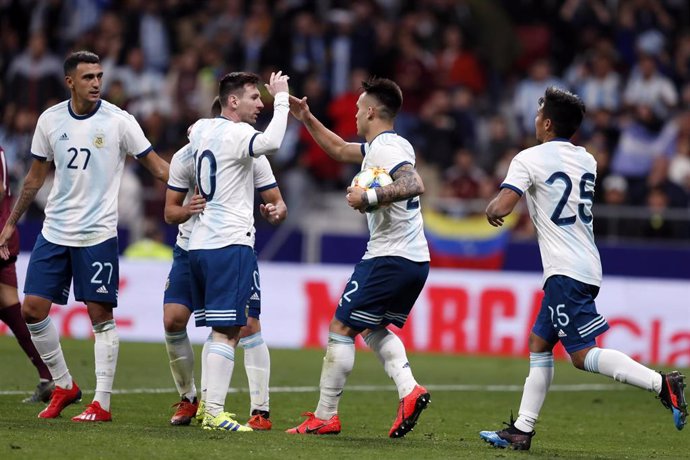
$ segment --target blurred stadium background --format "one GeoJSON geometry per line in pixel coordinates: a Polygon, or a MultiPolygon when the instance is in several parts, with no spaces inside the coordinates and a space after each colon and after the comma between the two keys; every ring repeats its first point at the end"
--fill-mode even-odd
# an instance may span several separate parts
{"type": "MultiPolygon", "coordinates": [[[[361,80],[373,75],[395,79],[404,90],[404,105],[396,129],[413,143],[427,191],[422,200],[434,269],[403,338],[413,351],[522,355],[541,288],[541,262],[526,208],[501,231],[487,225],[482,212],[518,150],[533,145],[533,122],[537,99],[549,84],[567,87],[584,97],[588,117],[574,140],[595,155],[599,165],[594,208],[595,230],[605,276],[598,305],[613,327],[603,341],[649,363],[690,367],[690,263],[690,4],[684,0],[357,0],[353,1],[259,0],[0,0],[0,142],[6,153],[15,195],[30,163],[30,144],[37,117],[44,109],[69,96],[63,85],[62,60],[70,50],[88,49],[100,54],[104,68],[103,97],[135,115],[158,153],[167,159],[185,143],[186,128],[199,117],[207,115],[221,75],[241,68],[265,76],[280,68],[291,76],[291,93],[308,96],[312,111],[346,139],[355,140],[354,105],[361,80]]],[[[367,237],[365,219],[345,206],[344,189],[357,170],[331,161],[293,119],[280,152],[271,161],[289,210],[288,222],[275,229],[257,217],[257,243],[262,273],[265,336],[270,346],[296,348],[325,345],[326,326],[354,262],[363,254],[367,237]]],[[[119,197],[121,250],[132,249],[122,260],[121,306],[116,312],[123,340],[162,341],[162,291],[170,262],[149,249],[153,243],[173,245],[177,229],[162,222],[165,189],[129,158],[119,197]]],[[[21,287],[29,252],[41,227],[42,211],[50,186],[46,185],[20,225],[23,254],[18,265],[21,287]]],[[[72,302],[51,312],[65,336],[86,337],[91,333],[83,305],[72,302]]],[[[258,124],[263,127],[272,116],[269,102],[258,124]]]]}

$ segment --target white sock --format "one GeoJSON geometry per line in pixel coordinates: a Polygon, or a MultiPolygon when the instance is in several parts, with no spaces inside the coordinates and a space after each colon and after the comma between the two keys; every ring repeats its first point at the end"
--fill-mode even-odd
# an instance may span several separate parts
{"type": "Polygon", "coordinates": [[[323,361],[320,383],[320,398],[315,413],[316,417],[323,420],[328,420],[338,412],[338,404],[344,388],[346,381],[354,366],[355,353],[354,338],[333,333],[329,333],[328,344],[326,354],[323,361]]]}
{"type": "Polygon", "coordinates": [[[110,320],[93,326],[93,330],[95,338],[94,350],[95,358],[96,385],[94,401],[98,401],[102,408],[108,412],[110,409],[110,401],[118,356],[119,346],[119,338],[117,333],[115,321],[110,320]]]}
{"type": "Polygon", "coordinates": [[[27,325],[30,332],[32,341],[37,350],[50,372],[56,385],[64,389],[72,389],[72,377],[69,372],[61,347],[57,330],[52,322],[50,317],[46,317],[45,319],[37,323],[27,325]]]}
{"type": "Polygon", "coordinates": [[[385,328],[381,328],[368,335],[365,339],[366,344],[374,351],[383,365],[386,373],[394,382],[397,388],[399,395],[399,400],[410,394],[417,384],[414,378],[406,355],[406,351],[402,342],[397,335],[385,328]]]}
{"type": "Polygon", "coordinates": [[[646,367],[630,358],[630,357],[619,351],[611,349],[602,349],[594,347],[588,352],[585,358],[584,366],[587,371],[608,376],[619,382],[626,383],[650,391],[660,393],[662,386],[662,378],[660,374],[646,367]]]}
{"type": "Polygon", "coordinates": [[[239,341],[239,345],[244,348],[244,364],[247,375],[250,394],[250,415],[254,410],[269,411],[269,389],[270,367],[270,356],[268,348],[259,331],[253,335],[243,338],[239,341]]]}
{"type": "Polygon", "coordinates": [[[543,352],[541,353],[530,353],[530,371],[526,379],[523,392],[517,420],[515,422],[515,427],[521,431],[529,433],[533,431],[541,409],[553,378],[554,372],[553,352],[543,352]]]}
{"type": "Polygon", "coordinates": [[[206,412],[215,417],[224,410],[224,406],[234,366],[234,349],[231,345],[219,342],[212,342],[209,346],[208,356],[206,360],[207,374],[206,412]]]}
{"type": "Polygon", "coordinates": [[[207,368],[206,364],[208,356],[209,347],[212,342],[212,331],[205,341],[202,348],[201,361],[201,381],[200,379],[201,387],[201,395],[200,400],[206,402],[207,386],[207,368]]]}
{"type": "Polygon", "coordinates": [[[180,396],[192,401],[196,398],[196,390],[194,378],[194,353],[189,339],[186,330],[178,332],[165,333],[166,348],[169,358],[170,369],[177,389],[180,396]]]}

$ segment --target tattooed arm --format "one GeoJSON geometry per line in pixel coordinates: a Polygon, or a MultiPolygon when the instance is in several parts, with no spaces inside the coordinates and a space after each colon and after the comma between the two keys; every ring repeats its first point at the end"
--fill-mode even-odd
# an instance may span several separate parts
{"type": "MultiPolygon", "coordinates": [[[[406,200],[423,194],[425,190],[422,180],[412,164],[405,164],[396,170],[392,177],[394,182],[386,186],[373,189],[376,194],[378,204],[389,204],[394,202],[406,200]]],[[[348,187],[347,192],[347,199],[350,206],[362,212],[369,206],[370,202],[367,192],[357,187],[348,187]]]]}
{"type": "Polygon", "coordinates": [[[7,243],[14,232],[16,228],[16,223],[26,211],[34,199],[38,191],[42,186],[51,168],[51,163],[47,161],[34,160],[22,186],[21,192],[11,213],[0,234],[0,257],[6,260],[10,257],[9,251],[7,243]]]}

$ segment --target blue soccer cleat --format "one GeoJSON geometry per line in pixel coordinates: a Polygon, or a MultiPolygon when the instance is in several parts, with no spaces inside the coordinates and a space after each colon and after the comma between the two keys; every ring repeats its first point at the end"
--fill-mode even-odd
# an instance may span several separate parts
{"type": "Polygon", "coordinates": [[[532,438],[537,432],[526,433],[515,428],[513,418],[511,413],[510,423],[503,422],[508,428],[498,431],[481,431],[479,434],[481,438],[486,442],[497,448],[511,448],[515,450],[529,450],[532,438]]]}

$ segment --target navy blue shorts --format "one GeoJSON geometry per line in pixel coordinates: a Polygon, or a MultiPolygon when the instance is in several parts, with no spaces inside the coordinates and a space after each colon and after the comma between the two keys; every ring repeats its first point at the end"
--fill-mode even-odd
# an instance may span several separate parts
{"type": "Polygon", "coordinates": [[[70,291],[70,283],[73,281],[76,301],[90,301],[111,304],[114,308],[117,304],[119,278],[118,239],[114,237],[96,245],[87,247],[73,247],[58,245],[47,241],[40,233],[30,257],[23,293],[48,299],[57,304],[63,305],[67,303],[70,291]]]}
{"type": "Polygon", "coordinates": [[[554,344],[560,340],[567,352],[571,354],[577,351],[597,345],[594,338],[608,330],[609,326],[604,317],[596,311],[595,299],[599,291],[599,287],[578,281],[563,275],[555,275],[548,278],[544,286],[545,295],[542,301],[541,308],[532,330],[537,335],[549,343],[554,344]]]}
{"type": "Polygon", "coordinates": [[[192,303],[191,286],[189,263],[189,256],[187,251],[175,245],[173,252],[173,263],[166,281],[164,293],[164,304],[180,304],[186,307],[191,311],[193,311],[192,303]]]}
{"type": "Polygon", "coordinates": [[[353,273],[346,286],[335,313],[335,317],[344,324],[355,330],[374,329],[391,324],[403,327],[412,308],[424,285],[429,273],[429,262],[415,262],[401,257],[387,256],[362,260],[356,265],[353,273]]]}
{"type": "Polygon", "coordinates": [[[201,327],[205,326],[214,327],[245,326],[249,312],[249,303],[254,293],[259,299],[254,280],[258,281],[258,267],[255,252],[251,247],[243,245],[231,245],[223,248],[206,250],[189,250],[189,261],[191,276],[191,292],[196,326],[201,327]]]}
{"type": "MultiPolygon", "coordinates": [[[[175,245],[173,252],[173,263],[167,279],[164,294],[164,304],[169,304],[173,303],[183,305],[193,312],[193,307],[191,281],[191,277],[189,265],[189,255],[187,251],[175,245]]],[[[259,273],[257,265],[253,278],[254,282],[249,302],[249,316],[258,319],[260,318],[261,308],[261,299],[259,273]]]]}

